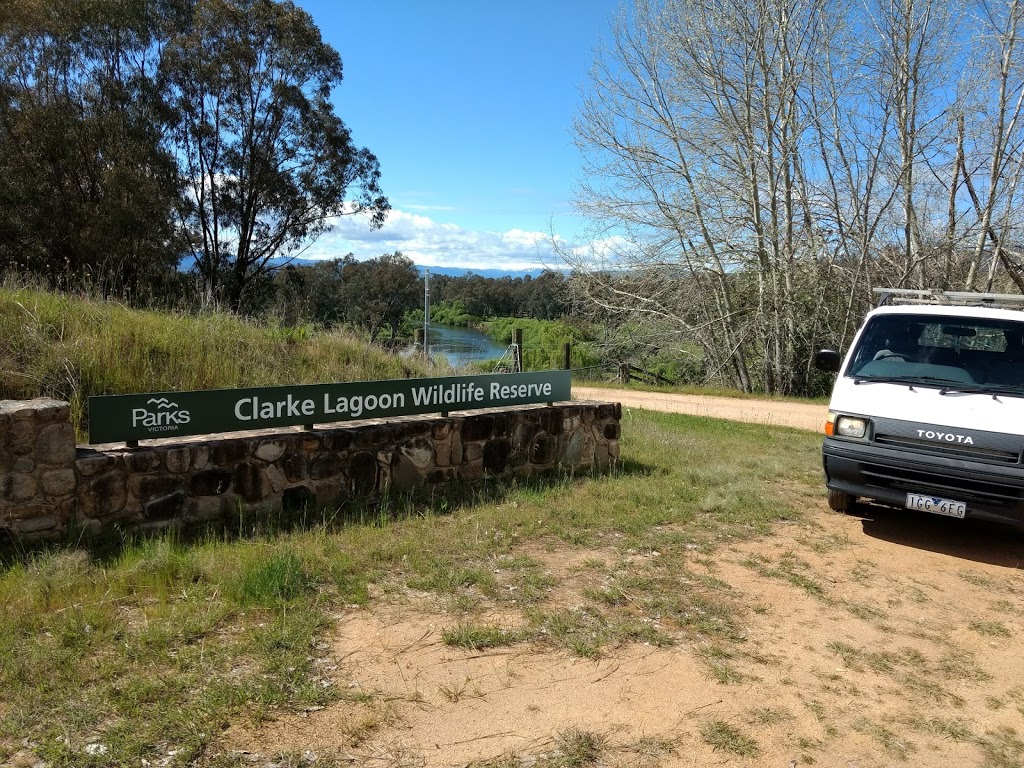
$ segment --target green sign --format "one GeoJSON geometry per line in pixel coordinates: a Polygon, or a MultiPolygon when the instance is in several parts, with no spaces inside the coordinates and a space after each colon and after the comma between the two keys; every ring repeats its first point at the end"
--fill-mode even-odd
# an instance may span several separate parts
{"type": "Polygon", "coordinates": [[[89,397],[90,444],[117,442],[356,420],[562,401],[570,400],[570,371],[548,371],[526,373],[273,387],[89,397]]]}

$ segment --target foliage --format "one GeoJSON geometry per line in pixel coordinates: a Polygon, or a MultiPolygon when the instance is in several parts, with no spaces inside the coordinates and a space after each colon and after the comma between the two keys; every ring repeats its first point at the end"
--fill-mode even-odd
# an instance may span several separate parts
{"type": "Polygon", "coordinates": [[[562,273],[548,270],[535,278],[530,276],[490,278],[471,273],[463,276],[432,275],[430,279],[431,295],[431,314],[434,318],[434,305],[446,306],[458,303],[466,314],[479,318],[524,316],[547,320],[556,320],[568,312],[567,278],[562,273]]]}
{"type": "Polygon", "coordinates": [[[191,287],[176,272],[184,256],[202,278],[205,301],[251,312],[265,301],[275,265],[328,228],[332,217],[366,211],[372,226],[380,226],[389,204],[380,191],[378,161],[369,151],[356,147],[329,99],[342,76],[340,55],[324,42],[310,16],[292,3],[267,0],[40,0],[0,4],[0,272],[42,277],[54,288],[89,288],[145,305],[166,305],[191,287]]]}
{"type": "Polygon", "coordinates": [[[312,266],[289,266],[279,272],[275,279],[277,294],[275,307],[287,324],[313,322],[327,328],[337,327],[344,324],[364,332],[373,342],[385,328],[389,330],[392,340],[396,337],[407,314],[420,298],[421,282],[415,265],[399,251],[376,259],[357,261],[352,256],[318,263],[312,266]]]}
{"type": "Polygon", "coordinates": [[[348,128],[334,113],[329,95],[342,79],[342,62],[337,52],[324,42],[310,15],[296,6],[271,0],[196,0],[188,27],[168,41],[163,74],[172,111],[171,142],[189,188],[184,201],[184,224],[193,257],[211,298],[223,298],[232,309],[242,308],[249,280],[271,270],[273,257],[291,254],[329,227],[331,217],[365,211],[372,213],[371,226],[380,226],[389,207],[378,186],[379,170],[375,155],[353,146],[348,128]],[[347,196],[357,191],[355,202],[347,196]]]}
{"type": "Polygon", "coordinates": [[[144,0],[98,0],[86,4],[70,0],[48,0],[35,3],[4,3],[0,9],[0,273],[17,270],[42,277],[55,287],[87,284],[107,293],[139,300],[160,296],[172,281],[180,245],[173,219],[179,188],[173,156],[161,143],[165,106],[156,84],[160,40],[165,38],[175,17],[175,3],[144,0]]]}
{"type": "Polygon", "coordinates": [[[484,328],[493,339],[505,344],[511,343],[513,330],[520,329],[523,333],[523,365],[526,370],[560,369],[563,364],[563,345],[570,343],[570,363],[572,368],[581,368],[594,365],[602,361],[595,354],[591,343],[594,338],[592,329],[562,321],[548,321],[529,318],[498,317],[484,323],[484,328]]]}
{"type": "MultiPolygon", "coordinates": [[[[430,308],[431,322],[458,327],[471,327],[479,324],[484,320],[480,316],[469,313],[466,309],[464,303],[460,298],[455,300],[445,301],[436,304],[432,302],[430,308]]],[[[420,312],[420,319],[422,322],[422,312],[420,312]]]]}

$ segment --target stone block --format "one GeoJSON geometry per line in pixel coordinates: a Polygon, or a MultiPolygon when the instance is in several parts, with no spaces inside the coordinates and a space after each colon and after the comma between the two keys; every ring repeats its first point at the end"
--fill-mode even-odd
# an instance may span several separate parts
{"type": "Polygon", "coordinates": [[[286,448],[285,444],[281,441],[275,440],[265,440],[259,444],[255,452],[255,457],[268,463],[272,463],[276,461],[284,455],[286,448]]]}
{"type": "Polygon", "coordinates": [[[93,477],[79,486],[78,493],[79,509],[84,516],[92,518],[99,518],[117,514],[124,509],[128,499],[128,480],[127,473],[121,469],[115,469],[93,477]]]}
{"type": "Polygon", "coordinates": [[[180,515],[183,509],[186,498],[184,490],[178,490],[170,494],[152,500],[144,504],[143,510],[145,521],[168,520],[180,515]]]}
{"type": "Polygon", "coordinates": [[[479,443],[463,444],[463,462],[467,464],[481,460],[483,455],[483,446],[479,443]]]}
{"type": "Polygon", "coordinates": [[[124,461],[130,472],[135,473],[143,473],[152,472],[160,468],[162,461],[160,454],[153,450],[147,449],[131,449],[124,454],[124,461]]]}
{"type": "Polygon", "coordinates": [[[514,450],[519,451],[528,449],[540,429],[538,424],[523,421],[517,424],[513,430],[512,443],[514,450]]]}
{"type": "Polygon", "coordinates": [[[8,452],[16,456],[21,456],[32,452],[35,445],[37,432],[34,423],[30,420],[19,420],[11,423],[6,436],[5,445],[8,452]]]}
{"type": "Polygon", "coordinates": [[[221,518],[224,514],[224,497],[216,496],[210,496],[189,500],[186,505],[186,517],[190,520],[198,522],[207,522],[221,518]]]}
{"type": "Polygon", "coordinates": [[[285,457],[282,463],[282,467],[289,482],[298,482],[307,479],[309,474],[309,463],[307,458],[302,452],[292,452],[285,457]]]}
{"type": "Polygon", "coordinates": [[[99,452],[88,449],[76,460],[75,466],[80,476],[86,478],[111,469],[117,464],[117,458],[112,455],[99,452]]]}
{"type": "Polygon", "coordinates": [[[200,445],[192,448],[191,465],[191,470],[204,470],[208,468],[210,460],[210,449],[208,445],[200,445]]]}
{"type": "Polygon", "coordinates": [[[569,435],[564,445],[559,461],[559,465],[566,468],[578,468],[590,465],[593,459],[594,447],[594,441],[585,429],[579,429],[569,435]]]}
{"type": "Polygon", "coordinates": [[[510,443],[506,440],[490,440],[485,444],[482,455],[484,467],[487,473],[495,476],[503,474],[507,468],[512,451],[510,443]]]}
{"type": "Polygon", "coordinates": [[[37,480],[33,475],[25,473],[10,473],[0,477],[0,498],[8,502],[19,503],[27,502],[35,498],[38,488],[37,480]]]}
{"type": "Polygon", "coordinates": [[[462,440],[467,443],[489,439],[493,433],[494,420],[492,416],[488,415],[473,415],[465,418],[462,424],[461,432],[462,440]]]}
{"type": "Polygon", "coordinates": [[[436,440],[433,447],[434,453],[434,460],[437,465],[443,467],[449,466],[452,462],[451,459],[452,449],[451,440],[446,438],[436,440]]]}
{"type": "Polygon", "coordinates": [[[187,492],[189,496],[221,496],[231,488],[232,474],[231,470],[220,468],[215,468],[193,473],[188,480],[187,492]]]}
{"type": "Polygon", "coordinates": [[[394,488],[400,492],[408,492],[422,484],[424,480],[421,470],[405,455],[401,453],[396,453],[391,468],[391,481],[394,488]]]}
{"type": "Polygon", "coordinates": [[[60,469],[43,472],[41,479],[41,486],[45,495],[52,498],[71,495],[76,490],[76,476],[74,470],[69,469],[60,469]]]}
{"type": "Polygon", "coordinates": [[[12,529],[21,534],[32,534],[57,529],[60,525],[60,518],[56,515],[45,515],[14,521],[12,525],[12,529]]]}
{"type": "MultiPolygon", "coordinates": [[[[317,495],[309,488],[300,485],[288,489],[283,492],[281,504],[284,511],[289,512],[310,509],[317,505],[317,495]]],[[[325,503],[333,503],[336,497],[331,494],[340,494],[344,488],[344,484],[337,480],[338,489],[329,488],[330,483],[324,483],[324,496],[332,496],[331,500],[325,503]]]]}
{"type": "Polygon", "coordinates": [[[459,471],[459,476],[462,481],[472,482],[484,478],[484,469],[482,460],[464,464],[459,471]]]}
{"type": "Polygon", "coordinates": [[[251,462],[242,462],[235,467],[234,474],[234,484],[235,492],[248,502],[252,503],[265,499],[273,493],[273,489],[269,479],[264,476],[261,467],[251,462]]]}
{"type": "Polygon", "coordinates": [[[76,449],[74,429],[69,422],[45,426],[39,433],[35,441],[35,457],[38,462],[53,465],[65,465],[70,466],[76,459],[76,449]]]}
{"type": "Polygon", "coordinates": [[[337,456],[331,453],[321,453],[313,458],[310,464],[309,475],[310,479],[317,480],[333,477],[338,475],[341,471],[341,463],[337,456]]]}
{"type": "Polygon", "coordinates": [[[452,430],[451,422],[447,421],[442,421],[433,425],[432,430],[432,436],[435,441],[441,441],[447,439],[452,430]]]}
{"type": "Polygon", "coordinates": [[[434,458],[434,447],[432,441],[426,437],[418,436],[409,440],[398,447],[398,452],[416,468],[422,470],[433,464],[434,458]]]}
{"type": "Polygon", "coordinates": [[[269,465],[264,470],[265,476],[270,483],[274,493],[281,492],[288,484],[288,480],[284,473],[275,465],[269,465]]]}
{"type": "Polygon", "coordinates": [[[34,418],[37,424],[64,422],[70,422],[71,413],[69,403],[57,400],[45,398],[41,398],[29,402],[34,415],[34,418]]]}
{"type": "Polygon", "coordinates": [[[169,495],[178,490],[183,490],[185,480],[182,476],[156,475],[132,475],[129,480],[129,493],[144,506],[149,500],[169,495]]]}
{"type": "Polygon", "coordinates": [[[603,436],[609,440],[618,440],[621,436],[621,427],[619,423],[615,422],[610,422],[603,425],[603,436]]]}
{"type": "Polygon", "coordinates": [[[353,433],[349,430],[333,430],[325,435],[323,439],[322,445],[325,450],[338,452],[349,450],[353,443],[353,433]]]}
{"type": "Polygon", "coordinates": [[[451,452],[450,463],[454,466],[458,466],[462,464],[464,459],[464,455],[463,444],[460,432],[454,430],[451,437],[451,452]]]}
{"type": "Polygon", "coordinates": [[[250,448],[249,441],[242,439],[230,439],[219,442],[215,445],[211,453],[212,461],[215,466],[222,467],[234,466],[250,456],[250,448]]]}
{"type": "Polygon", "coordinates": [[[190,449],[186,447],[168,449],[164,457],[164,465],[168,472],[180,475],[185,473],[191,468],[192,454],[190,449]]]}
{"type": "MultiPolygon", "coordinates": [[[[341,503],[348,497],[345,478],[337,477],[329,480],[311,483],[311,489],[314,505],[318,507],[329,507],[341,503]]],[[[303,499],[301,494],[291,493],[289,497],[289,504],[302,503],[303,499]]]]}
{"type": "Polygon", "coordinates": [[[350,460],[348,471],[350,493],[355,498],[366,498],[370,496],[378,489],[379,481],[379,467],[375,455],[367,451],[363,451],[353,455],[350,460]]]}
{"type": "Polygon", "coordinates": [[[34,473],[37,467],[34,457],[29,455],[19,457],[12,462],[10,467],[10,471],[15,472],[30,473],[34,473]]]}
{"type": "Polygon", "coordinates": [[[529,459],[530,463],[540,465],[545,465],[549,464],[554,460],[557,449],[557,442],[555,438],[550,435],[545,433],[541,433],[535,437],[529,451],[529,459]]]}

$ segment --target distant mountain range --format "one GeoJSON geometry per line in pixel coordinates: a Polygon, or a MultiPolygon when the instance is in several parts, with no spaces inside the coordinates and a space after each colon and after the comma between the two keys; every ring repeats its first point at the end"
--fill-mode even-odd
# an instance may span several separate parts
{"type": "MultiPolygon", "coordinates": [[[[534,279],[547,270],[540,268],[525,270],[477,269],[453,268],[430,266],[430,275],[440,275],[460,277],[470,274],[478,275],[487,278],[499,278],[503,277],[522,278],[528,276],[534,279]]],[[[269,261],[273,266],[280,267],[289,264],[299,267],[304,266],[312,266],[320,261],[300,258],[290,259],[280,257],[269,261]]],[[[193,266],[194,260],[190,257],[185,257],[179,266],[180,271],[186,271],[193,266]]],[[[416,265],[421,277],[428,267],[416,265]]]]}

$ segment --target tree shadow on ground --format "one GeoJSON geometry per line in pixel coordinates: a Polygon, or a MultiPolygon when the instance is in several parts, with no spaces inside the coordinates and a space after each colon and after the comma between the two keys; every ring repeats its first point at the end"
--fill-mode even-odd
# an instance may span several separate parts
{"type": "Polygon", "coordinates": [[[874,538],[958,558],[1015,570],[1024,570],[1024,530],[1004,525],[971,519],[959,519],[859,502],[851,514],[861,519],[864,533],[874,538]]]}

